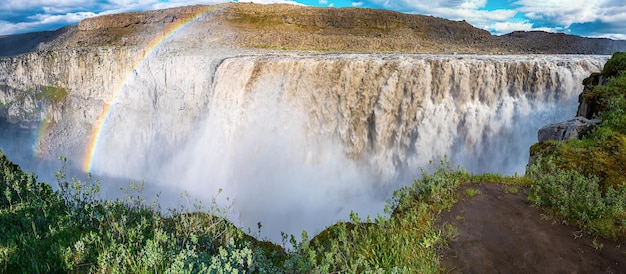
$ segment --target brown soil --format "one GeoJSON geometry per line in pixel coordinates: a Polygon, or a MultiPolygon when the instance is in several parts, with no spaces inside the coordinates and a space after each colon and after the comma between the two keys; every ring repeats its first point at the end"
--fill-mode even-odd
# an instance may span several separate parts
{"type": "Polygon", "coordinates": [[[458,230],[457,236],[450,240],[448,247],[443,249],[443,263],[448,272],[453,273],[626,273],[626,244],[621,244],[602,239],[595,239],[582,234],[579,229],[549,218],[541,209],[531,207],[527,202],[524,188],[520,188],[517,194],[505,193],[505,186],[497,184],[466,185],[460,188],[459,201],[449,212],[444,212],[440,220],[442,225],[451,224],[458,230]],[[465,189],[470,188],[479,189],[482,193],[470,198],[465,193],[465,189]]]}

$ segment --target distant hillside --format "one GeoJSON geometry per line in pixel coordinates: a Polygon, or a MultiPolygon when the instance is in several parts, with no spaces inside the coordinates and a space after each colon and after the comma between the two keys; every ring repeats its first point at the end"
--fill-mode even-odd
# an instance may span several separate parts
{"type": "Polygon", "coordinates": [[[232,47],[332,51],[365,52],[448,53],[505,53],[524,54],[528,53],[607,54],[626,49],[626,41],[599,39],[543,32],[515,32],[500,36],[495,36],[486,31],[474,27],[464,21],[453,21],[436,17],[402,13],[391,11],[354,8],[319,8],[290,5],[263,5],[247,3],[228,3],[212,6],[192,6],[137,13],[127,13],[86,19],[77,26],[68,27],[55,31],[0,37],[0,55],[12,55],[39,49],[68,48],[99,46],[141,46],[166,33],[170,29],[195,17],[191,27],[186,28],[182,41],[189,43],[213,44],[232,47]]]}

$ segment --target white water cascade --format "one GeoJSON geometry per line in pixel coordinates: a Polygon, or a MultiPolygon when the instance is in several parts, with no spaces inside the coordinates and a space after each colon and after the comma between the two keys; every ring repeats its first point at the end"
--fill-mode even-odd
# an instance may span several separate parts
{"type": "Polygon", "coordinates": [[[246,57],[227,59],[219,67],[216,73],[208,115],[194,136],[167,167],[180,172],[164,172],[176,176],[164,179],[164,183],[177,181],[181,188],[213,194],[220,187],[230,197],[244,227],[254,227],[259,220],[273,240],[278,240],[278,231],[298,234],[303,228],[315,233],[340,219],[348,218],[350,210],[374,216],[384,208],[384,202],[393,190],[419,176],[419,169],[447,156],[453,165],[459,165],[475,172],[524,173],[530,145],[535,142],[538,128],[546,124],[566,119],[574,115],[582,79],[602,67],[604,57],[535,56],[392,56],[339,55],[318,57],[246,57]]]}
{"type": "MultiPolygon", "coordinates": [[[[347,219],[351,209],[363,216],[380,214],[392,191],[418,177],[421,169],[446,157],[454,166],[459,165],[473,172],[523,173],[528,159],[529,147],[536,141],[538,129],[543,125],[567,119],[575,115],[578,95],[582,90],[581,81],[592,72],[600,70],[609,56],[526,55],[522,56],[437,55],[376,55],[354,54],[322,55],[255,55],[220,59],[163,51],[149,58],[129,77],[102,134],[94,165],[94,174],[121,178],[144,179],[151,187],[186,192],[205,201],[222,189],[220,196],[231,198],[234,223],[255,229],[257,222],[263,223],[262,236],[279,242],[281,231],[297,235],[304,229],[312,235],[338,220],[347,219]]],[[[68,117],[78,120],[59,124],[79,124],[81,134],[91,129],[101,103],[89,99],[89,94],[73,95],[68,117]]],[[[119,74],[111,80],[84,84],[96,90],[98,86],[112,86],[119,74]]],[[[80,90],[80,83],[67,80],[71,90],[80,90]]],[[[108,93],[93,93],[104,98],[108,93]]],[[[84,146],[72,148],[80,151],[84,146]]]]}

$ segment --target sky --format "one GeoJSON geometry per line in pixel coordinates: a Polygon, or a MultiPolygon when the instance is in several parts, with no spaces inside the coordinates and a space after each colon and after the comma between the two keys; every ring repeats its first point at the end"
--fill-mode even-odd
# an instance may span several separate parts
{"type": "MultiPolygon", "coordinates": [[[[626,40],[626,5],[621,0],[453,0],[312,0],[240,0],[240,2],[252,2],[268,4],[277,3],[288,3],[312,6],[341,8],[346,7],[371,8],[393,10],[401,12],[428,15],[454,20],[464,20],[478,28],[484,29],[496,35],[505,34],[514,31],[524,31],[539,30],[553,32],[558,32],[589,37],[599,37],[626,40]]],[[[0,4],[0,35],[16,34],[37,31],[52,30],[68,25],[76,24],[82,19],[94,16],[134,11],[142,11],[198,4],[213,4],[225,2],[230,0],[3,0],[0,4]]]]}

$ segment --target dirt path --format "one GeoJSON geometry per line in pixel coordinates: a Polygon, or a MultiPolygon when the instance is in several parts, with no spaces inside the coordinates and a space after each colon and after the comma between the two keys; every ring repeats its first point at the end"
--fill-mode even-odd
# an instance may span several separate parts
{"type": "Polygon", "coordinates": [[[443,251],[443,263],[449,273],[626,273],[626,243],[618,244],[602,239],[595,240],[582,234],[574,227],[563,225],[553,220],[546,220],[542,210],[530,206],[526,200],[525,189],[520,188],[518,194],[505,193],[505,186],[494,184],[462,186],[459,201],[450,211],[442,213],[441,224],[451,224],[458,229],[458,236],[449,242],[448,248],[443,251]],[[464,193],[467,188],[478,189],[482,193],[470,198],[464,193]]]}

